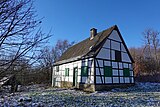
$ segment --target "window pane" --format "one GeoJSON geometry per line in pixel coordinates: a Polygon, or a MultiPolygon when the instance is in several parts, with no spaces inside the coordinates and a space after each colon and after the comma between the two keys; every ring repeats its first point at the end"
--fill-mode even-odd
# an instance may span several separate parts
{"type": "Polygon", "coordinates": [[[124,76],[126,77],[130,76],[129,68],[124,68],[123,71],[124,76]]]}
{"type": "Polygon", "coordinates": [[[59,72],[59,66],[56,66],[56,72],[59,72]]]}
{"type": "Polygon", "coordinates": [[[119,62],[121,62],[121,52],[119,51],[115,51],[115,60],[119,62]]]}
{"type": "Polygon", "coordinates": [[[82,66],[81,69],[81,75],[84,76],[88,76],[88,67],[86,66],[82,66]]]}
{"type": "Polygon", "coordinates": [[[65,76],[69,76],[69,68],[65,68],[65,76]]]}
{"type": "Polygon", "coordinates": [[[105,66],[104,69],[104,76],[107,77],[111,77],[112,75],[112,67],[110,66],[105,66]]]}

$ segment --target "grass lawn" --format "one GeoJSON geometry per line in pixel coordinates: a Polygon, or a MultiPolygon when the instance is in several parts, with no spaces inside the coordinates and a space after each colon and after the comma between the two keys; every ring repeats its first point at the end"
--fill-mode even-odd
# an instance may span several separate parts
{"type": "Polygon", "coordinates": [[[123,89],[114,89],[110,91],[100,91],[92,93],[88,93],[71,89],[48,88],[47,89],[43,88],[41,89],[40,87],[33,90],[26,91],[22,92],[18,92],[14,94],[13,95],[8,93],[8,94],[3,95],[3,98],[1,95],[0,104],[0,105],[5,106],[29,106],[27,107],[40,106],[59,107],[64,106],[71,107],[75,106],[84,107],[84,106],[91,107],[100,107],[104,106],[113,107],[143,107],[150,106],[159,107],[160,105],[160,83],[138,83],[134,86],[129,88],[123,89]]]}

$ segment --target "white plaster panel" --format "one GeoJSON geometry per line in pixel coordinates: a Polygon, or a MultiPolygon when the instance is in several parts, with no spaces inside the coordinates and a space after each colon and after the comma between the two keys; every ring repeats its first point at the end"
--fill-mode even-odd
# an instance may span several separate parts
{"type": "Polygon", "coordinates": [[[100,75],[101,72],[101,75],[104,75],[104,69],[102,68],[101,67],[99,72],[99,68],[96,68],[96,75],[100,75]]]}
{"type": "Polygon", "coordinates": [[[117,62],[112,62],[112,67],[114,68],[118,68],[118,66],[117,62]]]}
{"type": "Polygon", "coordinates": [[[81,75],[81,68],[78,68],[78,75],[81,75]]]}
{"type": "Polygon", "coordinates": [[[91,72],[91,75],[94,75],[94,68],[92,68],[94,67],[90,68],[91,72]]]}
{"type": "Polygon", "coordinates": [[[60,70],[64,70],[65,66],[64,68],[64,65],[61,65],[59,66],[60,70]]]}
{"type": "Polygon", "coordinates": [[[89,83],[94,83],[94,76],[90,76],[89,83]]]}
{"type": "Polygon", "coordinates": [[[56,81],[60,81],[60,78],[56,78],[56,81]]]}
{"type": "Polygon", "coordinates": [[[74,63],[73,66],[74,67],[78,67],[78,63],[74,63]]]}
{"type": "Polygon", "coordinates": [[[54,75],[57,75],[57,72],[55,70],[54,75]]]}
{"type": "Polygon", "coordinates": [[[115,51],[113,50],[111,51],[112,55],[112,60],[115,60],[115,51]]]}
{"type": "Polygon", "coordinates": [[[82,83],[87,83],[87,77],[82,77],[82,83]]]}
{"type": "Polygon", "coordinates": [[[89,61],[88,63],[88,67],[92,67],[92,61],[89,61]]]}
{"type": "Polygon", "coordinates": [[[68,81],[69,79],[69,77],[65,77],[65,81],[68,81]]]}
{"type": "Polygon", "coordinates": [[[85,66],[88,66],[88,59],[85,59],[85,66]]]}
{"type": "Polygon", "coordinates": [[[104,68],[101,68],[101,74],[104,75],[104,68]]]}
{"type": "Polygon", "coordinates": [[[104,69],[102,68],[100,68],[101,75],[104,75],[104,69]]]}
{"type": "Polygon", "coordinates": [[[69,69],[72,69],[73,68],[73,64],[71,63],[67,64],[69,65],[69,69]]]}
{"type": "Polygon", "coordinates": [[[105,49],[106,51],[105,55],[106,53],[106,55],[104,59],[110,59],[110,50],[109,49],[105,49]]]}
{"type": "Polygon", "coordinates": [[[56,70],[53,68],[52,73],[52,75],[55,75],[56,70]]]}
{"type": "Polygon", "coordinates": [[[111,49],[112,49],[120,51],[120,43],[113,41],[111,41],[111,49]]]}
{"type": "Polygon", "coordinates": [[[91,67],[94,67],[94,62],[96,61],[93,61],[91,67]]]}
{"type": "Polygon", "coordinates": [[[65,68],[69,68],[69,64],[65,64],[65,68]]]}
{"type": "Polygon", "coordinates": [[[82,66],[85,66],[85,62],[82,62],[82,66]]]}
{"type": "Polygon", "coordinates": [[[133,70],[133,68],[132,64],[129,64],[129,69],[132,70],[133,70]]]}
{"type": "Polygon", "coordinates": [[[104,66],[111,66],[111,62],[109,61],[104,61],[104,66]]]}
{"type": "Polygon", "coordinates": [[[124,77],[125,81],[125,83],[130,83],[129,77],[124,77]]]}
{"type": "Polygon", "coordinates": [[[63,81],[64,80],[64,76],[61,76],[61,80],[63,81]]]}
{"type": "Polygon", "coordinates": [[[96,75],[100,75],[101,72],[101,75],[104,75],[104,72],[103,68],[100,68],[100,72],[98,68],[96,68],[96,75]]]}
{"type": "Polygon", "coordinates": [[[124,77],[120,77],[120,83],[124,83],[124,77]]]}
{"type": "Polygon", "coordinates": [[[100,75],[99,70],[99,68],[96,68],[96,75],[100,75]]]}
{"type": "Polygon", "coordinates": [[[128,64],[127,63],[123,63],[124,68],[128,68],[128,64]]]}
{"type": "Polygon", "coordinates": [[[98,60],[99,67],[103,67],[103,60],[98,60]]]}
{"type": "Polygon", "coordinates": [[[119,63],[119,68],[122,69],[123,67],[122,63],[120,61],[119,63]]]}
{"type": "Polygon", "coordinates": [[[82,61],[79,61],[78,64],[78,68],[81,68],[82,64],[82,61]]]}
{"type": "Polygon", "coordinates": [[[96,83],[103,83],[101,81],[101,77],[100,76],[96,76],[96,83]]]}
{"type": "Polygon", "coordinates": [[[131,81],[131,83],[134,83],[134,78],[132,76],[131,81]]]}
{"type": "Polygon", "coordinates": [[[69,72],[69,76],[73,76],[73,69],[70,69],[69,72]]]}
{"type": "Polygon", "coordinates": [[[81,82],[81,76],[78,76],[77,78],[77,82],[81,82]]]}
{"type": "Polygon", "coordinates": [[[88,83],[88,79],[86,79],[85,83],[88,83]]]}
{"type": "Polygon", "coordinates": [[[119,78],[117,77],[113,77],[113,83],[119,83],[119,78]]]}
{"type": "Polygon", "coordinates": [[[127,53],[123,53],[122,51],[122,61],[128,62],[132,62],[131,61],[127,53]]]}
{"type": "Polygon", "coordinates": [[[119,75],[122,76],[123,76],[123,70],[119,70],[119,75]]]}
{"type": "Polygon", "coordinates": [[[101,48],[100,52],[98,53],[97,58],[110,59],[110,50],[109,49],[101,48]]]}
{"type": "Polygon", "coordinates": [[[97,61],[95,61],[96,65],[97,68],[98,66],[98,65],[97,61]]]}
{"type": "Polygon", "coordinates": [[[110,48],[110,40],[106,40],[105,45],[104,43],[103,47],[108,48],[110,48]]]}
{"type": "Polygon", "coordinates": [[[120,39],[119,35],[116,30],[113,30],[109,37],[111,39],[121,42],[121,39],[120,39]]]}
{"type": "Polygon", "coordinates": [[[73,82],[73,76],[70,76],[69,78],[69,82],[73,82]]]}
{"type": "Polygon", "coordinates": [[[56,70],[56,66],[54,66],[53,68],[54,72],[56,70]]]}
{"type": "Polygon", "coordinates": [[[91,75],[91,68],[89,68],[88,71],[88,75],[91,75]]]}
{"type": "Polygon", "coordinates": [[[127,52],[123,44],[121,44],[121,51],[126,52],[127,52]]]}
{"type": "Polygon", "coordinates": [[[113,72],[113,76],[118,76],[118,70],[114,69],[113,70],[112,74],[113,72]]]}
{"type": "Polygon", "coordinates": [[[133,71],[130,71],[130,76],[133,76],[133,71]]]}
{"type": "Polygon", "coordinates": [[[112,77],[105,77],[105,83],[112,83],[112,77]]]}

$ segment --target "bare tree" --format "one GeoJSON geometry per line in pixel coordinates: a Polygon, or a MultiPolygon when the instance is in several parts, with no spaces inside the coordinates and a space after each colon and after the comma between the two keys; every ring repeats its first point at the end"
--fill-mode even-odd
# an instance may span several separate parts
{"type": "Polygon", "coordinates": [[[147,54],[149,54],[149,57],[154,57],[154,58],[157,62],[158,59],[157,52],[160,45],[159,42],[159,32],[153,29],[149,28],[150,29],[146,29],[143,33],[145,44],[144,52],[145,51],[147,50],[147,54]]]}
{"type": "Polygon", "coordinates": [[[145,43],[143,53],[145,56],[145,50],[147,52],[146,57],[151,57],[151,41],[152,33],[152,29],[147,29],[141,34],[143,34],[144,40],[144,45],[145,43]]]}
{"type": "Polygon", "coordinates": [[[24,58],[28,60],[28,63],[34,62],[33,60],[37,59],[36,58],[36,52],[39,50],[43,43],[47,42],[46,40],[52,35],[42,33],[41,28],[37,28],[40,24],[41,22],[42,21],[37,19],[33,5],[33,1],[31,0],[1,0],[0,3],[0,59],[3,59],[4,61],[0,66],[6,68],[2,71],[0,71],[0,74],[4,72],[12,66],[15,61],[19,59],[24,58]]]}
{"type": "Polygon", "coordinates": [[[52,52],[54,55],[54,59],[55,57],[54,61],[58,60],[61,55],[71,46],[75,43],[74,41],[70,43],[69,42],[68,40],[58,40],[55,46],[55,47],[52,48],[52,52]]]}
{"type": "Polygon", "coordinates": [[[159,32],[157,31],[152,31],[152,38],[151,38],[153,46],[154,52],[154,56],[156,61],[158,61],[158,57],[157,52],[160,45],[159,42],[159,37],[158,39],[159,35],[159,32]]]}
{"type": "Polygon", "coordinates": [[[61,55],[71,46],[75,43],[73,42],[70,43],[68,40],[58,40],[54,47],[50,48],[49,47],[45,47],[41,50],[40,59],[39,57],[40,61],[39,59],[40,67],[41,70],[39,71],[43,71],[40,73],[45,73],[46,76],[48,76],[45,78],[49,80],[47,81],[51,83],[51,73],[53,70],[53,66],[54,62],[58,60],[61,55]]]}

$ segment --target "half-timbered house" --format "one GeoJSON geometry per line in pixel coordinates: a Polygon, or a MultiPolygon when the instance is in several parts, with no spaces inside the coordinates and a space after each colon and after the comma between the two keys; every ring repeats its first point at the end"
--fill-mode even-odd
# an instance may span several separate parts
{"type": "Polygon", "coordinates": [[[124,87],[132,85],[134,85],[134,79],[133,62],[134,62],[130,54],[119,30],[117,26],[116,25],[114,26],[109,28],[101,32],[97,33],[97,29],[93,28],[90,31],[90,37],[78,43],[71,47],[65,52],[64,53],[57,62],[56,61],[53,68],[52,79],[52,86],[63,87],[72,87],[79,88],[85,90],[92,91],[108,89],[115,87],[124,87]]]}

